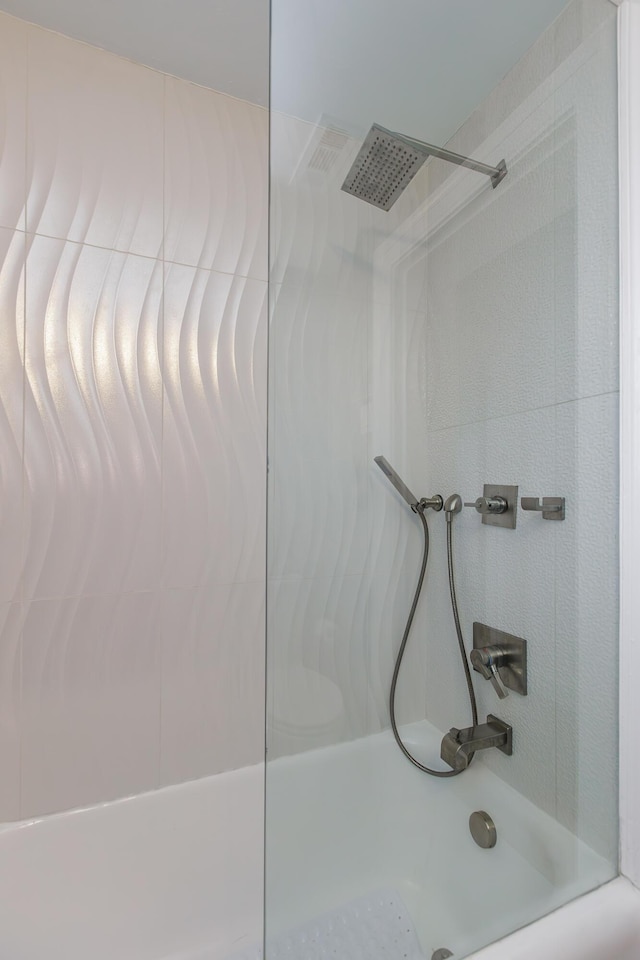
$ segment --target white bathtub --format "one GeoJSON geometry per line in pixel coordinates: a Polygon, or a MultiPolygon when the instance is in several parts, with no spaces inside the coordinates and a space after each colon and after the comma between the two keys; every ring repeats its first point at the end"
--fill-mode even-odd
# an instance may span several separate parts
{"type": "Polygon", "coordinates": [[[263,767],[254,767],[128,799],[4,829],[0,834],[0,960],[201,960],[222,960],[241,946],[257,941],[262,935],[263,845],[263,767]]]}
{"type": "MultiPolygon", "coordinates": [[[[611,879],[615,869],[551,818],[477,762],[459,778],[441,781],[426,776],[406,762],[388,733],[270,763],[267,781],[267,936],[276,936],[300,923],[383,888],[395,888],[407,906],[427,960],[436,948],[445,947],[461,958],[552,911],[611,879]],[[482,850],[471,840],[467,819],[474,810],[487,810],[497,825],[498,843],[493,850],[482,850]]],[[[542,953],[531,926],[524,935],[525,945],[494,946],[477,956],[539,960],[553,957],[588,959],[592,937],[586,947],[578,942],[580,920],[558,953],[542,953]]],[[[634,953],[625,953],[628,928],[616,945],[617,926],[601,916],[609,937],[607,951],[592,953],[594,960],[640,959],[640,899],[630,921],[638,931],[634,953]]],[[[420,756],[438,758],[441,733],[425,722],[405,728],[404,735],[420,756]]],[[[622,897],[623,881],[611,890],[619,890],[623,912],[635,898],[622,897]]],[[[608,891],[603,902],[610,912],[612,892],[608,891]]]]}
{"type": "MultiPolygon", "coordinates": [[[[268,845],[267,894],[268,935],[276,935],[381,887],[398,889],[409,910],[427,960],[436,947],[448,946],[458,958],[551,910],[551,915],[472,955],[477,960],[635,960],[640,959],[640,893],[620,878],[558,910],[562,903],[609,879],[612,867],[477,763],[456,781],[426,779],[403,759],[387,733],[350,744],[271,762],[268,777],[268,845]],[[466,820],[473,809],[486,809],[496,822],[500,839],[494,850],[480,850],[469,837],[466,820]]],[[[263,768],[259,766],[97,807],[5,828],[0,834],[0,960],[224,960],[260,940],[262,932],[262,878],[263,768]]],[[[438,737],[422,723],[407,733],[415,738],[438,737]]]]}

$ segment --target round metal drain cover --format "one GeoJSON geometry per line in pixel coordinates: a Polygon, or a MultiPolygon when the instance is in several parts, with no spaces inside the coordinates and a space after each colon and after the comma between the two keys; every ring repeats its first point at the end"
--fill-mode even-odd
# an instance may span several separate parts
{"type": "Polygon", "coordinates": [[[493,848],[496,844],[497,838],[497,833],[495,825],[489,814],[484,811],[474,811],[469,818],[469,828],[474,841],[481,847],[485,849],[493,848]]]}
{"type": "Polygon", "coordinates": [[[438,948],[432,955],[431,960],[445,960],[454,956],[452,952],[446,948],[438,948]]]}

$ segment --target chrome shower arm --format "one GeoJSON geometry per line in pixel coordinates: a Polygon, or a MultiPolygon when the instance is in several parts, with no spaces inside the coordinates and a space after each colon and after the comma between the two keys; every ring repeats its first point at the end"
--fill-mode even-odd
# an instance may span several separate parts
{"type": "Polygon", "coordinates": [[[418,145],[423,148],[425,153],[434,157],[466,167],[490,177],[494,189],[507,174],[507,167],[504,159],[499,162],[497,166],[492,166],[454,152],[402,134],[394,133],[397,138],[412,144],[418,145]]]}

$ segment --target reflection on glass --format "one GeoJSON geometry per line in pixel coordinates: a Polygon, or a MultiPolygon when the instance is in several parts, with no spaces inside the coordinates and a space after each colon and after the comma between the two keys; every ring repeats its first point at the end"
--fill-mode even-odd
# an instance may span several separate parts
{"type": "Polygon", "coordinates": [[[289,0],[273,0],[270,448],[268,595],[266,957],[311,941],[328,956],[383,958],[464,956],[612,877],[616,871],[616,582],[617,240],[615,7],[595,2],[490,3],[474,48],[467,33],[480,25],[447,20],[447,3],[376,2],[364,27],[356,5],[326,6],[326,22],[303,2],[292,19],[289,0]],[[430,557],[397,685],[396,710],[402,740],[423,765],[452,771],[440,754],[443,737],[452,729],[469,730],[496,716],[513,731],[513,753],[484,744],[459,775],[433,779],[406,761],[390,734],[389,697],[393,668],[418,580],[423,548],[419,518],[373,463],[383,453],[417,499],[456,493],[468,504],[486,495],[484,484],[518,486],[519,497],[564,496],[567,518],[558,524],[517,506],[515,529],[486,522],[492,508],[426,511],[430,557]],[[504,156],[509,174],[495,187],[477,172],[432,156],[415,172],[387,213],[340,189],[373,122],[495,166],[504,156]],[[499,698],[497,686],[473,671],[478,723],[471,714],[449,595],[447,533],[451,536],[461,631],[469,654],[475,621],[527,640],[529,691],[499,698]],[[611,492],[596,516],[585,494],[595,489],[611,492]],[[407,65],[417,37],[435,53],[407,65]],[[335,89],[347,73],[353,81],[340,100],[335,89]],[[517,13],[524,31],[516,36],[509,18],[517,13]],[[401,24],[407,44],[391,44],[401,24]]]}

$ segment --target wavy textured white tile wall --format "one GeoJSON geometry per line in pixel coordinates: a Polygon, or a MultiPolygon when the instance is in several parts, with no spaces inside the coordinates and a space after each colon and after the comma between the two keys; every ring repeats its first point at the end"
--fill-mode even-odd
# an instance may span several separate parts
{"type": "MultiPolygon", "coordinates": [[[[381,406],[390,410],[397,389],[404,412],[406,359],[395,343],[399,330],[385,272],[374,264],[374,245],[392,236],[403,213],[384,214],[339,190],[358,144],[347,140],[329,172],[315,169],[311,160],[318,131],[307,123],[275,115],[272,119],[272,209],[273,289],[270,337],[270,491],[269,510],[268,737],[270,757],[376,732],[388,724],[388,685],[410,598],[411,563],[418,563],[420,543],[406,508],[378,478],[372,456],[384,452],[392,461],[407,430],[384,416],[384,430],[375,424],[381,406]],[[390,378],[385,370],[391,356],[398,367],[390,378]]],[[[419,719],[424,713],[424,648],[418,644],[410,648],[400,684],[400,719],[419,719]]]]}
{"type": "Polygon", "coordinates": [[[264,580],[265,475],[266,309],[267,283],[178,265],[167,265],[165,281],[163,487],[163,584],[170,587],[199,585],[209,580],[224,583],[264,580]]]}
{"type": "MultiPolygon", "coordinates": [[[[389,689],[395,660],[411,604],[423,546],[421,529],[406,505],[374,472],[379,470],[370,463],[370,521],[369,560],[367,572],[367,679],[370,705],[369,726],[372,733],[389,727],[389,689]]],[[[398,723],[404,723],[423,718],[426,671],[434,669],[436,662],[431,656],[428,661],[424,637],[429,610],[423,600],[416,613],[412,635],[406,649],[397,689],[396,712],[398,723]]],[[[392,461],[402,475],[408,478],[405,459],[394,456],[392,461]]],[[[409,482],[419,490],[414,478],[409,482]]]]}
{"type": "Polygon", "coordinates": [[[0,692],[1,700],[0,719],[0,763],[2,764],[3,776],[0,782],[0,815],[3,820],[15,820],[21,816],[21,791],[20,787],[21,759],[20,741],[21,737],[21,674],[22,658],[21,643],[24,613],[22,603],[2,603],[0,607],[0,692]]]}
{"type": "Polygon", "coordinates": [[[364,735],[368,732],[366,670],[367,653],[366,616],[366,594],[362,576],[332,577],[317,576],[311,579],[270,581],[268,612],[268,745],[269,757],[297,752],[364,735]]]}
{"type": "Polygon", "coordinates": [[[162,418],[161,332],[162,328],[162,263],[153,260],[36,236],[30,246],[27,265],[25,460],[27,528],[24,589],[26,597],[73,596],[153,589],[159,578],[162,418]]]}
{"type": "Polygon", "coordinates": [[[2,452],[0,466],[0,491],[6,507],[0,514],[0,537],[4,547],[0,552],[0,601],[19,599],[21,592],[23,549],[23,406],[24,376],[23,365],[24,343],[25,245],[25,233],[0,228],[0,448],[2,452]]]}
{"type": "Polygon", "coordinates": [[[158,599],[152,592],[114,596],[66,598],[36,601],[27,605],[22,643],[23,677],[21,729],[21,817],[28,817],[97,802],[157,787],[160,746],[160,645],[158,641],[158,599]]]}
{"type": "Polygon", "coordinates": [[[0,35],[0,226],[25,229],[25,173],[26,119],[25,108],[27,81],[27,26],[20,21],[7,17],[3,17],[0,35]]]}
{"type": "MultiPolygon", "coordinates": [[[[377,245],[391,237],[411,206],[413,191],[388,215],[342,192],[339,188],[360,144],[349,139],[340,146],[329,170],[313,167],[321,128],[274,114],[271,141],[273,318],[270,330],[270,421],[269,622],[269,677],[268,735],[270,755],[293,752],[377,731],[388,724],[388,688],[393,659],[410,599],[404,564],[413,560],[420,545],[406,538],[413,528],[405,510],[379,482],[372,457],[381,452],[394,459],[401,432],[385,416],[392,406],[389,392],[380,392],[376,369],[390,358],[398,331],[396,292],[389,289],[388,270],[373,259],[377,245]],[[378,429],[378,396],[384,409],[384,430],[378,429]]],[[[423,715],[424,651],[419,645],[411,647],[400,683],[401,719],[417,719],[423,715]]]]}
{"type": "Polygon", "coordinates": [[[5,507],[0,513],[0,689],[0,757],[4,774],[0,791],[0,820],[34,815],[91,803],[259,761],[263,736],[265,477],[267,112],[163,75],[0,14],[0,489],[5,507]]]}
{"type": "Polygon", "coordinates": [[[165,159],[166,169],[165,258],[172,261],[267,280],[268,169],[265,161],[265,145],[268,139],[268,113],[250,104],[168,77],[166,81],[166,106],[165,159]]]}
{"type": "Polygon", "coordinates": [[[161,752],[160,783],[167,784],[209,775],[214,767],[217,772],[260,763],[264,756],[264,582],[223,584],[213,583],[197,587],[163,591],[161,602],[162,687],[161,752]]]}
{"type": "Polygon", "coordinates": [[[313,168],[313,155],[319,129],[307,123],[273,113],[271,119],[271,175],[272,191],[271,214],[271,280],[293,290],[299,287],[299,296],[310,302],[315,296],[334,295],[366,302],[371,295],[373,270],[373,252],[375,240],[387,233],[390,222],[386,214],[339,190],[358,148],[358,142],[348,139],[335,154],[335,161],[328,171],[313,168]]]}
{"type": "MultiPolygon", "coordinates": [[[[390,488],[380,483],[372,457],[383,452],[394,462],[406,436],[406,359],[403,351],[391,378],[385,367],[396,351],[398,291],[390,290],[387,266],[373,260],[376,246],[393,235],[415,199],[412,189],[389,215],[342,192],[339,188],[360,144],[344,140],[329,169],[316,169],[313,158],[322,129],[276,114],[272,116],[271,161],[272,306],[269,446],[270,464],[269,536],[269,683],[268,736],[270,757],[376,732],[388,724],[388,685],[410,598],[411,562],[418,562],[419,541],[410,539],[415,530],[390,488]],[[402,425],[389,413],[402,410],[402,425]]],[[[424,715],[424,647],[412,644],[400,682],[400,719],[418,719],[424,715]]]]}
{"type": "Polygon", "coordinates": [[[41,29],[28,28],[27,231],[155,257],[162,255],[163,225],[163,76],[110,54],[41,29]]]}
{"type": "Polygon", "coordinates": [[[312,578],[362,574],[366,562],[367,534],[367,440],[366,429],[368,322],[366,305],[355,299],[347,300],[330,294],[302,296],[303,288],[285,283],[276,302],[270,349],[275,359],[272,376],[271,457],[273,500],[273,537],[268,569],[272,577],[312,578]]]}

